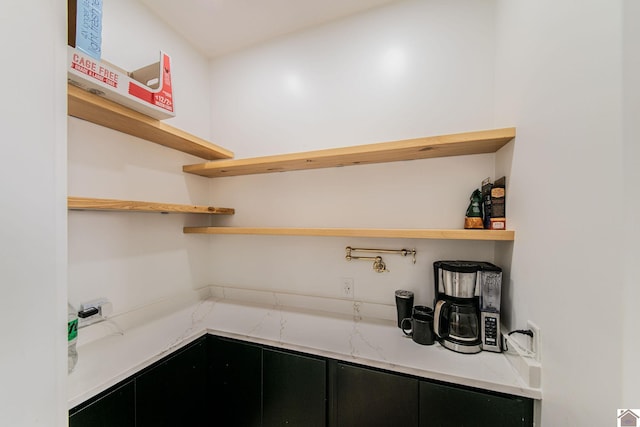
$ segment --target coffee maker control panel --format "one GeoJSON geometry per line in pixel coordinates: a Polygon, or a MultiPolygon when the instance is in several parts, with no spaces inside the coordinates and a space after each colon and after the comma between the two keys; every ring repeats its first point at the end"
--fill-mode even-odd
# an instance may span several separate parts
{"type": "Polygon", "coordinates": [[[484,351],[501,352],[500,333],[500,309],[502,276],[502,271],[493,271],[483,271],[482,275],[480,305],[481,317],[481,338],[482,342],[481,346],[484,351]]]}
{"type": "Polygon", "coordinates": [[[499,352],[501,351],[500,340],[500,322],[498,313],[482,312],[481,315],[482,329],[481,327],[482,350],[488,351],[499,352]]]}

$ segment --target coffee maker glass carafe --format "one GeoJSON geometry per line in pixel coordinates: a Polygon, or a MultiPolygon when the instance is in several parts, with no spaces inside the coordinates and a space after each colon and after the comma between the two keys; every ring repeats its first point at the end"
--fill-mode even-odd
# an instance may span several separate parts
{"type": "Polygon", "coordinates": [[[462,353],[478,353],[481,349],[478,306],[473,300],[453,299],[446,296],[441,296],[434,309],[434,331],[440,342],[443,346],[451,350],[462,353]]]}
{"type": "Polygon", "coordinates": [[[461,305],[453,303],[449,305],[449,322],[448,335],[456,340],[473,342],[471,341],[476,341],[479,335],[477,309],[471,304],[465,304],[461,305]]]}

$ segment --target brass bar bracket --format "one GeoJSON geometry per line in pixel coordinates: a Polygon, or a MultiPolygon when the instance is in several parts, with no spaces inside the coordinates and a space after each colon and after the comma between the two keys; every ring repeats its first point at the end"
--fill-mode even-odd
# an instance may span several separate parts
{"type": "Polygon", "coordinates": [[[346,261],[357,260],[366,260],[373,261],[373,270],[379,273],[389,272],[381,256],[364,256],[354,255],[353,252],[377,253],[390,254],[398,254],[402,256],[407,256],[411,254],[413,263],[416,264],[416,249],[409,250],[405,249],[396,250],[382,249],[354,248],[347,246],[346,249],[346,261]]]}

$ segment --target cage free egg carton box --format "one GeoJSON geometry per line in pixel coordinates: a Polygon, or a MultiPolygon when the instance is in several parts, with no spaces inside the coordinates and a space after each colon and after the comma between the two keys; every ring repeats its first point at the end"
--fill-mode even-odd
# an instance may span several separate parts
{"type": "Polygon", "coordinates": [[[67,69],[69,83],[159,120],[175,117],[171,76],[171,58],[161,50],[159,62],[128,72],[103,60],[97,60],[78,49],[68,46],[67,69]]]}
{"type": "Polygon", "coordinates": [[[159,61],[130,72],[124,70],[102,59],[102,0],[68,0],[68,43],[67,68],[69,83],[159,120],[175,117],[171,76],[171,58],[161,50],[159,61]]]}

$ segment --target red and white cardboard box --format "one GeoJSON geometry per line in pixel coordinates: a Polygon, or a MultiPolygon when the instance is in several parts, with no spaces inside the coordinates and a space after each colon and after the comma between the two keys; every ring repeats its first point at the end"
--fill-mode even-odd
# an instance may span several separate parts
{"type": "Polygon", "coordinates": [[[97,60],[77,49],[68,46],[68,79],[69,83],[159,120],[175,117],[171,77],[171,61],[169,55],[160,51],[160,61],[130,72],[125,71],[103,60],[97,60]]]}

